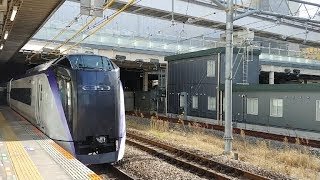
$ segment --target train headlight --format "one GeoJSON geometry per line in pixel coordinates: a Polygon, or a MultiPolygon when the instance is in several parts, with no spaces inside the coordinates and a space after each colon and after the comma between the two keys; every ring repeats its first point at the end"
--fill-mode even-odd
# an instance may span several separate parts
{"type": "Polygon", "coordinates": [[[102,136],[98,137],[96,137],[96,140],[100,143],[105,143],[106,141],[106,137],[102,136]]]}

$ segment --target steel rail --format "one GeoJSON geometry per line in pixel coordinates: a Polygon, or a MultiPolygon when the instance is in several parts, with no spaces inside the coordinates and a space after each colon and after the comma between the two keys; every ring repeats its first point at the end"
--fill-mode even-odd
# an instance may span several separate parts
{"type": "Polygon", "coordinates": [[[176,164],[200,175],[201,176],[205,176],[209,178],[220,179],[228,179],[241,178],[255,180],[266,180],[270,178],[259,175],[237,168],[215,161],[192,153],[188,152],[166,144],[143,137],[139,135],[127,132],[127,143],[136,147],[142,150],[166,160],[172,164],[176,164]]]}

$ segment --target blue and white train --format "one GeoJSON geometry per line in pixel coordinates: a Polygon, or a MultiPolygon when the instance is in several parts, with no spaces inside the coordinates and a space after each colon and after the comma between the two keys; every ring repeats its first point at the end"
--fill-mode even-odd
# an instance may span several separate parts
{"type": "Polygon", "coordinates": [[[126,134],[125,125],[124,95],[120,77],[120,70],[113,62],[106,57],[96,55],[80,54],[73,54],[46,63],[29,70],[25,76],[16,79],[12,79],[7,85],[7,91],[8,105],[24,117],[45,134],[82,162],[86,164],[96,164],[116,162],[123,158],[124,154],[126,134]]]}

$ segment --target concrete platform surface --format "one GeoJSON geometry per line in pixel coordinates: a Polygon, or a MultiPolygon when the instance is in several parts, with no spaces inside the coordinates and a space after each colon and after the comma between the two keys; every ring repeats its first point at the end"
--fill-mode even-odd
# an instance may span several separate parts
{"type": "Polygon", "coordinates": [[[21,180],[54,179],[64,180],[71,179],[102,179],[92,171],[53,141],[46,136],[27,121],[8,107],[0,107],[0,180],[8,179],[9,180],[17,179],[21,180]]]}

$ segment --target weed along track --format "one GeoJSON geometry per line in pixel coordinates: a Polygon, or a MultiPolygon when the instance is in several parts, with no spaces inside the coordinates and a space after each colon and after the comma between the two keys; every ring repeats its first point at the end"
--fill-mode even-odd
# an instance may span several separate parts
{"type": "MultiPolygon", "coordinates": [[[[287,142],[293,144],[297,144],[297,142],[302,145],[311,147],[316,148],[320,148],[320,141],[306,138],[299,138],[291,136],[277,134],[265,132],[260,132],[260,131],[237,128],[233,127],[233,133],[237,134],[241,134],[242,131],[245,131],[245,134],[248,136],[260,138],[282,142],[283,142],[285,138],[287,142]]],[[[192,126],[198,126],[199,128],[210,129],[224,132],[224,126],[215,124],[211,124],[199,121],[197,122],[190,120],[183,120],[180,118],[174,118],[162,116],[158,116],[160,117],[154,118],[154,120],[159,120],[176,124],[189,124],[192,126]]],[[[151,118],[154,117],[150,114],[146,114],[148,113],[142,115],[142,113],[138,114],[134,112],[127,112],[127,115],[139,117],[151,118]]]]}
{"type": "Polygon", "coordinates": [[[127,132],[127,143],[149,153],[165,160],[172,164],[177,166],[188,170],[201,176],[212,179],[233,179],[237,178],[242,179],[248,179],[257,180],[270,179],[265,177],[252,173],[217,162],[185,151],[166,144],[165,144],[134,134],[127,132]]]}

